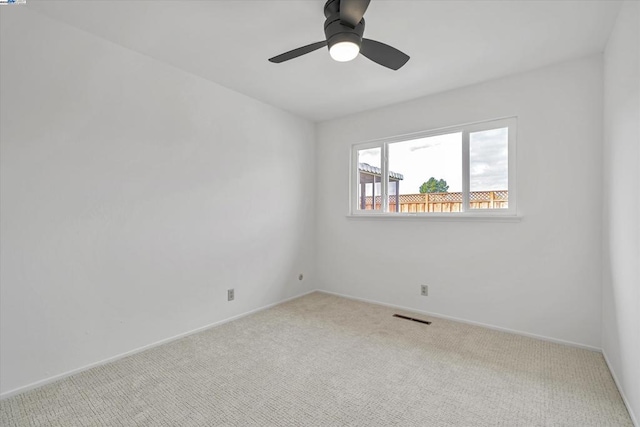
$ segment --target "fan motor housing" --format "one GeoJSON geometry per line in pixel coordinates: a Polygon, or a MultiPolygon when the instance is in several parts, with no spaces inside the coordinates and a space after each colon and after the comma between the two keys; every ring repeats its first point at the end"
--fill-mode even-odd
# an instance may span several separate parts
{"type": "Polygon", "coordinates": [[[349,41],[361,46],[361,44],[365,26],[365,22],[364,17],[355,28],[343,24],[340,19],[339,12],[330,16],[326,19],[324,27],[326,39],[328,43],[328,47],[331,48],[335,43],[349,41]]]}

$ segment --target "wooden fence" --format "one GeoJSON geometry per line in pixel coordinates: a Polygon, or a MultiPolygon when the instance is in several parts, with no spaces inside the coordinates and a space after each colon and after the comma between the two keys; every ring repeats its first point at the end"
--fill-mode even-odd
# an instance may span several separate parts
{"type": "MultiPolygon", "coordinates": [[[[402,194],[398,196],[400,208],[399,212],[415,213],[424,212],[460,212],[462,205],[462,193],[458,192],[451,193],[402,194]]],[[[482,191],[470,193],[470,209],[499,209],[508,207],[508,191],[503,190],[501,191],[482,191]]],[[[389,198],[389,212],[396,212],[396,196],[392,195],[389,198]]],[[[372,210],[372,196],[367,196],[365,200],[366,202],[366,210],[372,210]]],[[[381,197],[376,195],[375,199],[376,209],[381,209],[381,197]]]]}

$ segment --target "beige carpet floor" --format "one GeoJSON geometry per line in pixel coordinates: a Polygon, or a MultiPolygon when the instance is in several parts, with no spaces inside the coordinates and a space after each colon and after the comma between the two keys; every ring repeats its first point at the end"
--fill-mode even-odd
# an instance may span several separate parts
{"type": "Polygon", "coordinates": [[[392,317],[398,310],[316,292],[270,309],[76,375],[0,402],[1,426],[511,426],[632,426],[631,421],[601,354],[511,334],[435,318],[431,326],[392,317]]]}

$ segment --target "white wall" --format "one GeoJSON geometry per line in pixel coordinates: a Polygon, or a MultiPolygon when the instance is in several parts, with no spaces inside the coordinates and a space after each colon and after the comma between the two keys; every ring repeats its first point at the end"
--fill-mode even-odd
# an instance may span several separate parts
{"type": "Polygon", "coordinates": [[[318,258],[317,271],[319,287],[329,291],[440,314],[594,347],[600,347],[601,303],[602,57],[598,55],[521,74],[319,124],[317,149],[318,193],[318,258]],[[350,144],[412,132],[514,115],[518,117],[518,206],[524,218],[517,223],[462,222],[458,221],[347,219],[350,144]],[[420,284],[430,284],[429,297],[420,297],[420,284]]]}
{"type": "Polygon", "coordinates": [[[27,9],[15,7],[1,10],[1,292],[0,367],[1,391],[6,395],[12,390],[314,289],[314,125],[270,106],[49,19],[27,9]],[[236,301],[227,303],[225,289],[236,289],[236,301]],[[305,281],[298,282],[298,272],[305,272],[305,281]]]}
{"type": "Polygon", "coordinates": [[[640,180],[640,31],[640,8],[638,2],[629,1],[624,3],[606,49],[604,59],[604,118],[604,164],[603,267],[603,328],[602,347],[613,373],[638,425],[640,413],[640,180]]]}

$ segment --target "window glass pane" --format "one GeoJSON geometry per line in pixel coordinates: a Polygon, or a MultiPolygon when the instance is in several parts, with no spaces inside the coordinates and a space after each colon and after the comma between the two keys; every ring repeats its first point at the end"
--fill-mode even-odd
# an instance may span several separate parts
{"type": "Polygon", "coordinates": [[[495,129],[470,133],[470,209],[508,209],[508,128],[495,129]]]}
{"type": "Polygon", "coordinates": [[[460,212],[462,204],[462,133],[454,133],[434,136],[389,144],[389,212],[460,212]]]}
{"type": "Polygon", "coordinates": [[[357,210],[381,210],[381,169],[382,159],[380,147],[367,149],[358,150],[357,154],[358,168],[358,184],[357,182],[358,193],[357,210]]]}

